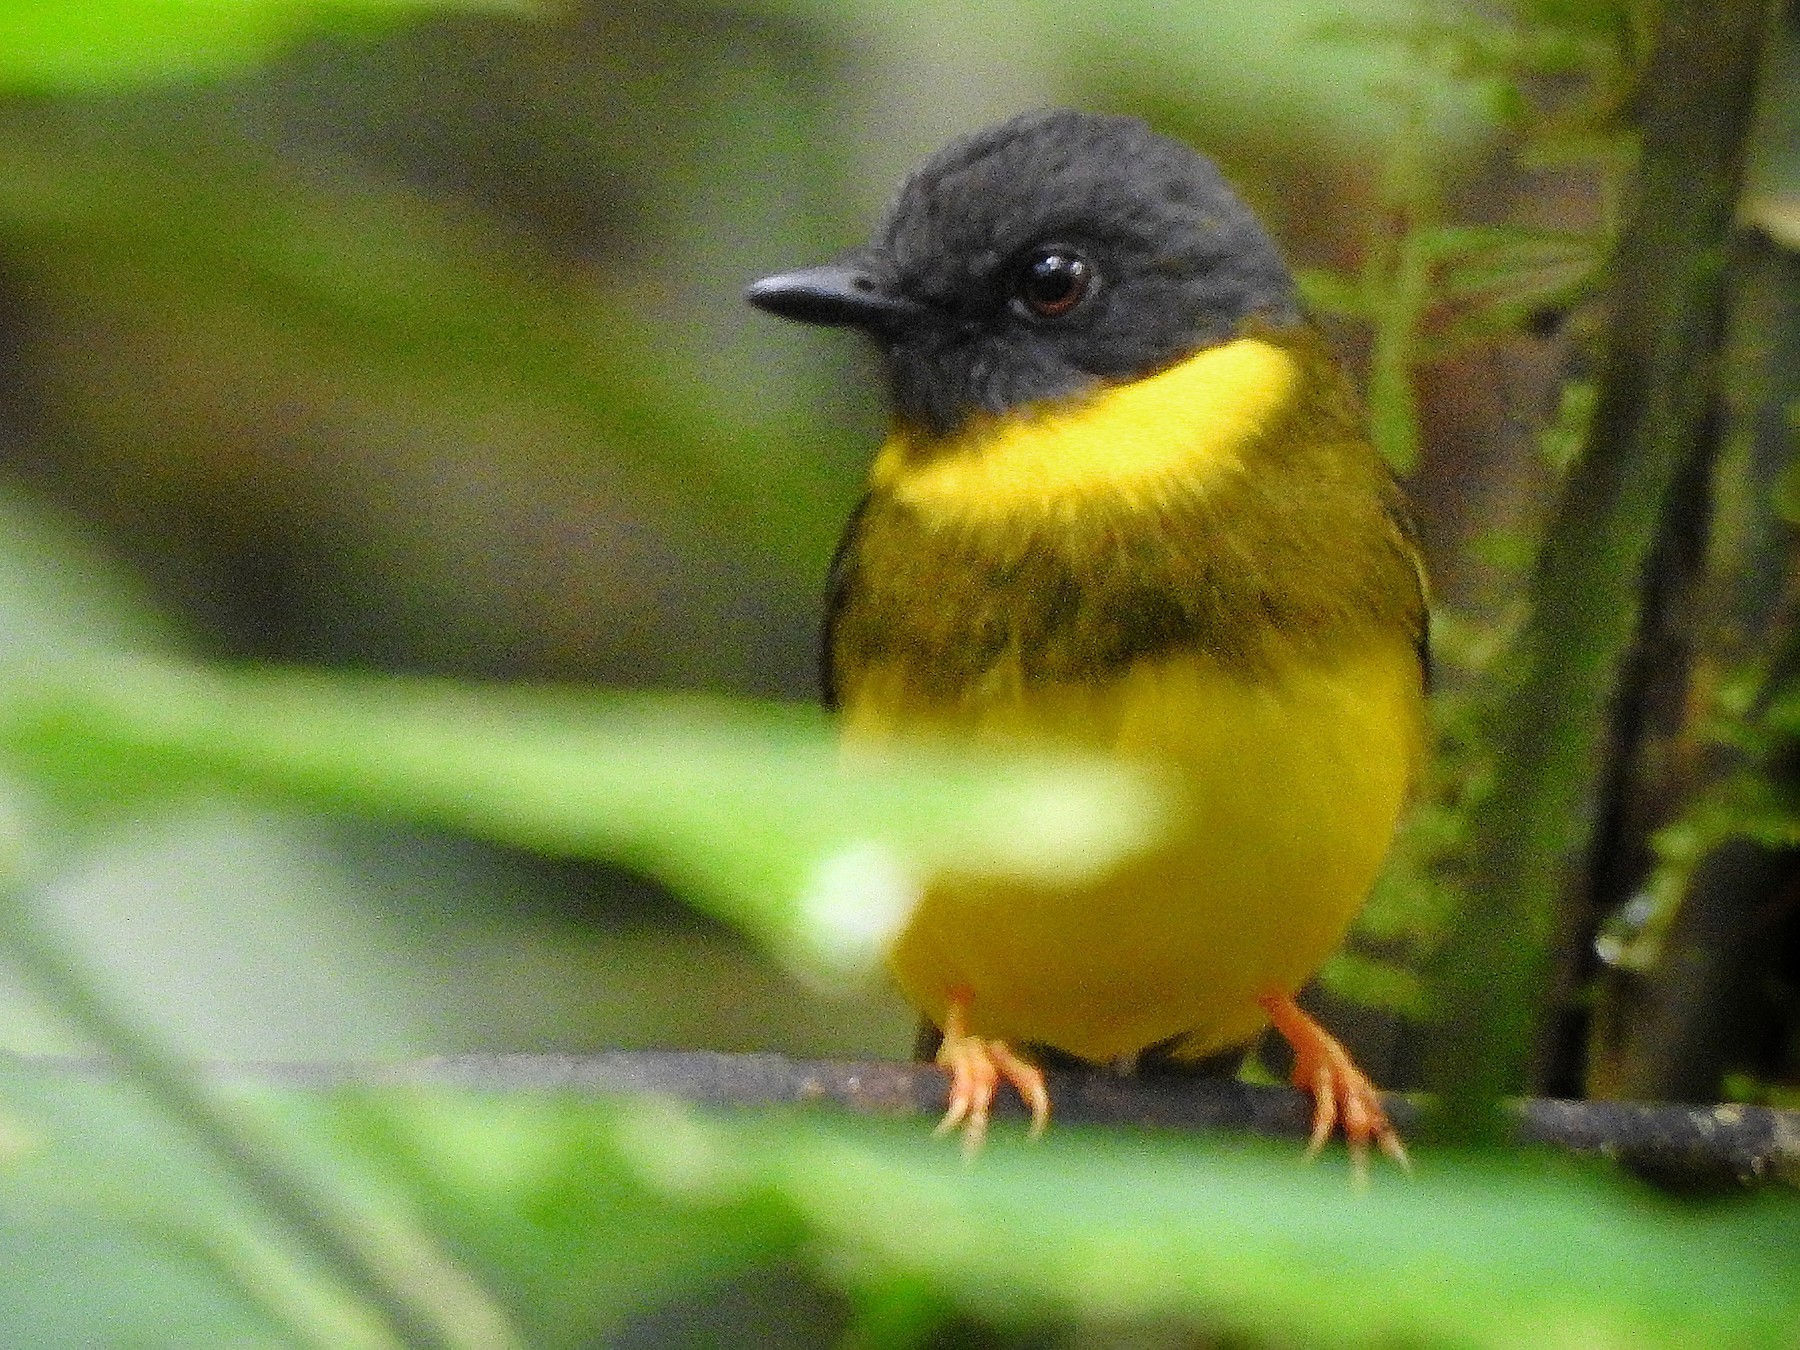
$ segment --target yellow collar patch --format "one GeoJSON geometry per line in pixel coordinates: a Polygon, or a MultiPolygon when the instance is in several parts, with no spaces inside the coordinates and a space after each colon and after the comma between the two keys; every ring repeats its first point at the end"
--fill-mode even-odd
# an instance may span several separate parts
{"type": "Polygon", "coordinates": [[[1248,337],[1203,350],[1154,376],[1111,387],[1064,405],[1004,417],[979,419],[949,438],[931,439],[897,427],[883,447],[872,469],[871,483],[909,505],[959,515],[993,518],[1024,509],[1054,510],[1099,494],[1146,498],[1175,483],[1190,486],[1242,467],[1244,451],[1293,403],[1302,375],[1294,355],[1272,342],[1248,337]]]}

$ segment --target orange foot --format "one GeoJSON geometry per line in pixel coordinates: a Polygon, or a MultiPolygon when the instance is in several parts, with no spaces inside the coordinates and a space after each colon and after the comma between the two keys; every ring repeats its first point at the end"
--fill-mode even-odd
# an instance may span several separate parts
{"type": "Polygon", "coordinates": [[[1274,1026],[1295,1052],[1292,1084],[1312,1095],[1315,1104],[1312,1129],[1306,1157],[1316,1157],[1336,1126],[1341,1124],[1358,1178],[1366,1178],[1369,1142],[1373,1140],[1388,1157],[1409,1172],[1411,1165],[1399,1136],[1388,1120],[1374,1085],[1352,1060],[1345,1048],[1300,1008],[1288,994],[1268,993],[1258,1000],[1274,1026]]]}
{"type": "Polygon", "coordinates": [[[985,1141],[991,1105],[1000,1079],[1004,1078],[1014,1086],[1032,1113],[1031,1138],[1042,1134],[1048,1123],[1050,1108],[1048,1089],[1042,1071],[1019,1056],[1002,1041],[986,1039],[970,1033],[967,1028],[968,1007],[972,996],[966,989],[951,993],[944,1023],[942,1040],[936,1054],[936,1063],[948,1071],[951,1078],[949,1108],[934,1133],[943,1135],[962,1128],[964,1157],[973,1157],[985,1141]]]}

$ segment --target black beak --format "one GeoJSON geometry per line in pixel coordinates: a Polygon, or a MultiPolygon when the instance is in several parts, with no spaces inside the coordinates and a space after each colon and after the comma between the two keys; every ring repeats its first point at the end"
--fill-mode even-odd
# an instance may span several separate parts
{"type": "Polygon", "coordinates": [[[924,306],[899,294],[870,270],[856,263],[840,261],[771,276],[755,281],[745,292],[750,304],[781,317],[812,324],[856,327],[877,333],[890,332],[927,313],[924,306]]]}

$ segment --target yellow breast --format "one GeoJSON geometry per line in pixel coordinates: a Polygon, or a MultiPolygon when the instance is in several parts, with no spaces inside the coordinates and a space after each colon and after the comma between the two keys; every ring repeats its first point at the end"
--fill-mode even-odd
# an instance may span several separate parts
{"type": "Polygon", "coordinates": [[[890,954],[893,971],[908,1000],[940,1022],[950,989],[972,990],[972,1029],[982,1034],[1043,1043],[1100,1062],[1185,1034],[1184,1054],[1201,1055],[1245,1040],[1261,1027],[1260,993],[1296,990],[1337,946],[1378,872],[1422,755],[1420,672],[1415,652],[1397,641],[1319,667],[1290,669],[1277,681],[1245,681],[1193,655],[1143,662],[1103,687],[1059,687],[952,715],[923,711],[904,685],[873,670],[858,682],[846,707],[846,736],[863,741],[929,725],[979,741],[1055,740],[1173,766],[1186,791],[1180,829],[1160,852],[1097,884],[1054,889],[995,879],[944,878],[934,885],[890,954]]]}

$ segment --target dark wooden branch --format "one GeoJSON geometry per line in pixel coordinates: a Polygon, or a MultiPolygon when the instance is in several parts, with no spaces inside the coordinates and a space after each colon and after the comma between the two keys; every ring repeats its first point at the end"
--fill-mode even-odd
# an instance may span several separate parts
{"type": "MultiPolygon", "coordinates": [[[[508,1094],[562,1092],[599,1096],[657,1094],[714,1106],[833,1106],[864,1114],[931,1119],[946,1105],[946,1077],[933,1066],[895,1062],[805,1061],[774,1054],[652,1051],[618,1051],[593,1054],[494,1054],[450,1056],[389,1065],[319,1064],[227,1064],[208,1069],[214,1079],[304,1089],[356,1086],[438,1086],[508,1094]]],[[[1648,1103],[1532,1100],[1514,1105],[1515,1138],[1520,1142],[1615,1158],[1659,1177],[1692,1183],[1784,1181],[1800,1185],[1800,1112],[1736,1105],[1701,1107],[1648,1103]]],[[[1057,1120],[1070,1124],[1190,1130],[1212,1129],[1299,1140],[1310,1124],[1310,1103],[1295,1089],[1188,1075],[1122,1077],[1103,1072],[1053,1071],[1049,1074],[1057,1120]]],[[[104,1064],[88,1059],[36,1058],[19,1061],[62,1073],[104,1073],[104,1064]]],[[[1390,1095],[1386,1104],[1404,1133],[1419,1130],[1420,1109],[1408,1099],[1390,1095]]],[[[999,1115],[1023,1119],[1023,1111],[1008,1093],[996,1107],[999,1115]]]]}

